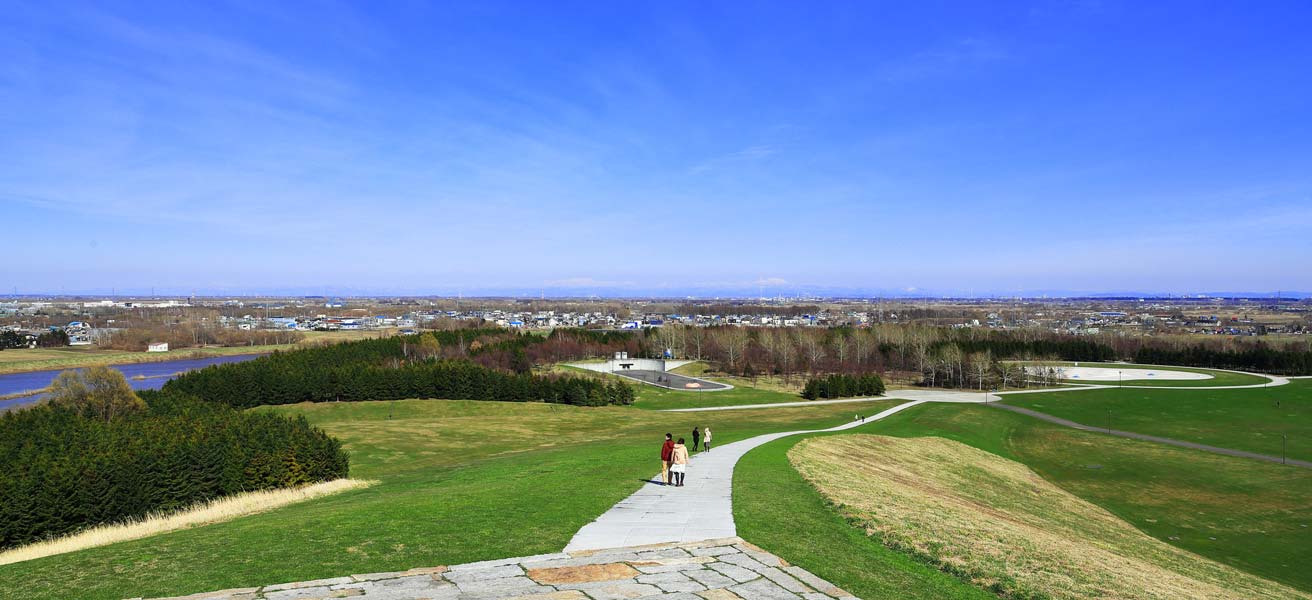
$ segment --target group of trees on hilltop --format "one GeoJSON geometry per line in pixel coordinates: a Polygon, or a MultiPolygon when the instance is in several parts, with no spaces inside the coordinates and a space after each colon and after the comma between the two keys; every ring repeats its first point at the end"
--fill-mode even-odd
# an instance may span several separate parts
{"type": "Polygon", "coordinates": [[[0,549],[74,532],[98,524],[112,523],[181,508],[236,493],[294,486],[346,477],[349,459],[338,441],[311,425],[302,417],[289,418],[265,412],[246,412],[174,393],[154,392],[131,393],[119,372],[101,366],[86,379],[107,384],[98,387],[86,381],[57,386],[49,403],[0,415],[0,549]]]}

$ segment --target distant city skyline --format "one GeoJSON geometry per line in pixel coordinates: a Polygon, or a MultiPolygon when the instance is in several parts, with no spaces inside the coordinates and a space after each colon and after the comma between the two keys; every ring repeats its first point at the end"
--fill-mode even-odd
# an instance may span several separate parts
{"type": "Polygon", "coordinates": [[[214,294],[439,295],[766,296],[806,293],[879,297],[1312,292],[1312,41],[1307,3],[1224,4],[1042,1],[1006,4],[936,4],[672,2],[648,5],[486,3],[449,5],[88,3],[6,4],[0,32],[0,208],[10,253],[0,269],[0,294],[105,294],[111,290],[214,294]]]}

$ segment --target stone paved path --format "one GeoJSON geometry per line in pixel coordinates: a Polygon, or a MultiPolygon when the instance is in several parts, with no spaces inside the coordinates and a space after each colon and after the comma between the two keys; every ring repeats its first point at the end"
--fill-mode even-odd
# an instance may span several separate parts
{"type": "Polygon", "coordinates": [[[375,600],[857,600],[851,594],[737,537],[683,544],[668,544],[590,551],[578,551],[388,573],[376,573],[182,596],[171,600],[323,600],[335,598],[359,598],[375,600]]]}
{"type": "MultiPolygon", "coordinates": [[[[720,446],[714,446],[712,451],[695,454],[691,459],[683,488],[657,484],[658,477],[580,530],[566,547],[568,551],[671,542],[689,542],[737,535],[732,513],[731,488],[734,465],[745,453],[761,445],[783,437],[805,433],[846,430],[864,423],[855,421],[831,429],[785,432],[762,435],[720,446]]],[[[866,418],[865,422],[871,422],[924,402],[919,400],[902,404],[866,418]]]]}

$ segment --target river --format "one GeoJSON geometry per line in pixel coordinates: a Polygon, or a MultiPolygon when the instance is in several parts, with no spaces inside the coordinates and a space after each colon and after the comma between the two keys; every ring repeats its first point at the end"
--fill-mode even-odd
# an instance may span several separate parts
{"type": "MultiPolygon", "coordinates": [[[[179,373],[214,365],[247,361],[263,356],[258,354],[220,356],[195,359],[181,359],[155,362],[109,365],[124,374],[132,388],[137,390],[150,389],[158,389],[179,373]]],[[[67,369],[56,369],[0,375],[0,397],[48,387],[58,374],[67,369]]],[[[19,406],[34,403],[41,398],[42,394],[0,400],[0,412],[19,406]]]]}

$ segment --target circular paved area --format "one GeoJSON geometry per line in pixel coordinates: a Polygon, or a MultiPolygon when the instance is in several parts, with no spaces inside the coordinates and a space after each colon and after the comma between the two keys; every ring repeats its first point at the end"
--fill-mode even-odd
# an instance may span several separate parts
{"type": "MultiPolygon", "coordinates": [[[[1200,373],[1162,369],[1151,369],[1131,368],[1119,369],[1112,367],[1093,367],[1063,366],[1057,368],[1061,375],[1061,379],[1085,381],[1096,381],[1113,382],[1117,381],[1170,380],[1180,381],[1187,380],[1200,380],[1213,379],[1212,375],[1200,373]]],[[[1027,372],[1034,373],[1045,367],[1035,366],[1026,368],[1027,372]]]]}

